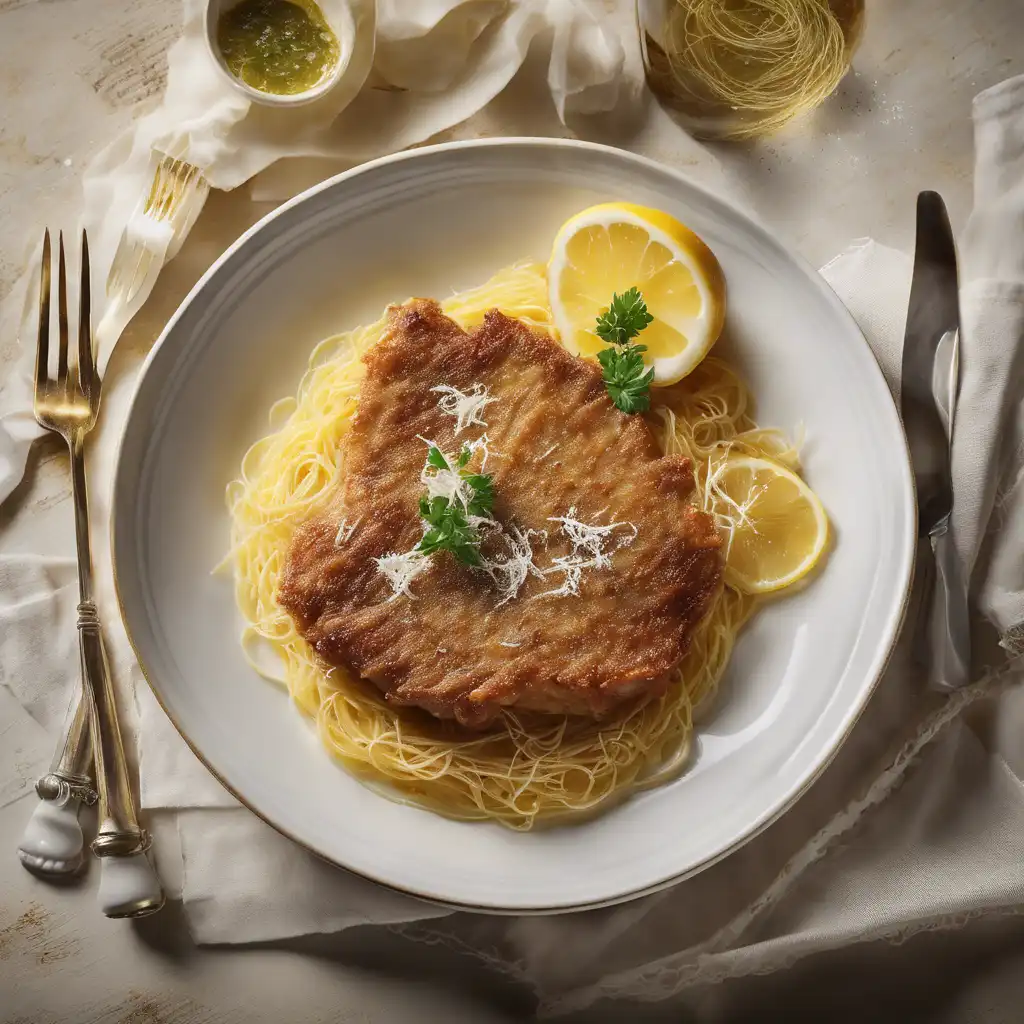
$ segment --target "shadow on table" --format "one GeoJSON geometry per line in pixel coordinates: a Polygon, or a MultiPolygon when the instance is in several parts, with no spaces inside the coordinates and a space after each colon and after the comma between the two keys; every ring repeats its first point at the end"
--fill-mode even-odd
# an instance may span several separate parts
{"type": "MultiPolygon", "coordinates": [[[[241,945],[215,945],[203,947],[204,952],[222,952],[238,955],[251,950],[267,950],[288,952],[358,970],[377,977],[381,983],[407,981],[457,989],[461,996],[476,999],[486,1008],[488,1023],[506,1020],[510,1022],[533,1019],[536,1003],[534,996],[524,987],[486,967],[471,957],[446,948],[412,941],[383,927],[372,925],[351,928],[335,934],[307,936],[241,945]]],[[[138,939],[154,953],[181,967],[195,956],[197,948],[191,938],[181,902],[171,901],[159,914],[132,922],[138,939]]]]}

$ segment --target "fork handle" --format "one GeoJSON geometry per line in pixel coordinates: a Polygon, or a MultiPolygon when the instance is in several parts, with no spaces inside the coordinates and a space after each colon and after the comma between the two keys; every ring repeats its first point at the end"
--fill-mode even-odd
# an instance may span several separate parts
{"type": "Polygon", "coordinates": [[[164,905],[164,895],[146,852],[150,844],[150,836],[138,823],[131,792],[124,750],[117,717],[112,684],[95,605],[91,601],[79,604],[79,628],[85,678],[85,694],[94,736],[94,760],[99,800],[99,827],[91,849],[101,859],[100,906],[107,917],[140,917],[157,911],[164,905]]]}
{"type": "Polygon", "coordinates": [[[92,741],[100,826],[91,848],[99,858],[132,858],[137,866],[143,859],[157,891],[140,895],[140,902],[134,907],[119,901],[115,916],[133,916],[158,910],[163,903],[163,896],[145,856],[151,839],[139,824],[133,800],[113,689],[96,606],[92,598],[92,574],[83,434],[75,437],[70,445],[72,469],[72,493],[75,511],[81,601],[78,607],[78,624],[83,674],[83,694],[92,741]]]}
{"type": "Polygon", "coordinates": [[[99,806],[100,828],[92,845],[96,855],[131,855],[145,846],[146,836],[138,823],[130,788],[126,761],[114,699],[114,695],[95,604],[90,600],[81,602],[78,607],[78,626],[85,686],[85,699],[94,742],[94,759],[99,806]]]}

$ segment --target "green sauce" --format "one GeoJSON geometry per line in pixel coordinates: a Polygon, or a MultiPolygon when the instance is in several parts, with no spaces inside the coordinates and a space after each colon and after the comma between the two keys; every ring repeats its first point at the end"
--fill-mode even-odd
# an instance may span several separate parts
{"type": "Polygon", "coordinates": [[[321,82],[337,63],[339,56],[339,44],[318,6],[310,0],[243,0],[222,14],[218,24],[217,41],[228,68],[241,81],[263,92],[281,95],[293,95],[307,91],[321,82]]]}

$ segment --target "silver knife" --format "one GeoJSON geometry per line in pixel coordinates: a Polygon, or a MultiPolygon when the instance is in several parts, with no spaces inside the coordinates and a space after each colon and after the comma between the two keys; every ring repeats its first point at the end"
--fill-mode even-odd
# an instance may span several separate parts
{"type": "Polygon", "coordinates": [[[939,689],[954,690],[970,681],[970,637],[967,581],[949,529],[954,500],[950,461],[959,375],[959,312],[956,250],[945,205],[938,193],[927,191],[918,195],[915,258],[902,361],[901,409],[918,493],[919,536],[930,538],[934,570],[931,592],[923,606],[925,615],[924,642],[930,684],[939,689]]]}

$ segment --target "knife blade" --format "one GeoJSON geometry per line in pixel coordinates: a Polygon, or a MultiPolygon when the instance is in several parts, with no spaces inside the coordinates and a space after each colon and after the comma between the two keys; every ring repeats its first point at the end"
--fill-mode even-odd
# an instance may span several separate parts
{"type": "Polygon", "coordinates": [[[918,494],[919,536],[930,539],[933,571],[929,600],[925,600],[924,653],[931,684],[940,689],[955,689],[968,682],[970,658],[969,612],[966,579],[949,530],[954,498],[951,464],[951,450],[959,375],[959,313],[957,256],[946,207],[938,193],[927,191],[918,195],[915,257],[902,360],[901,410],[918,494]]]}

